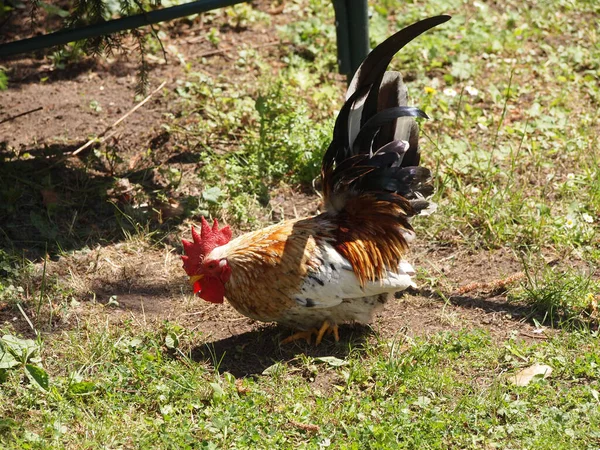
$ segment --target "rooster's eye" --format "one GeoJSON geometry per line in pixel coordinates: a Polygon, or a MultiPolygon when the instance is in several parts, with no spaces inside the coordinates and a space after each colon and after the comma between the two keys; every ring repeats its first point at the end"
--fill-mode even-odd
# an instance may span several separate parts
{"type": "Polygon", "coordinates": [[[215,269],[217,267],[217,263],[215,262],[211,262],[207,264],[207,268],[210,269],[215,269]]]}

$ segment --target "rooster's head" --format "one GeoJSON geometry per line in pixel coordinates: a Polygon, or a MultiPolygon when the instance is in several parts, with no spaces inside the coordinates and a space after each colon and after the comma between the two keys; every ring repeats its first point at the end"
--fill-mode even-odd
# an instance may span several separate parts
{"type": "Polygon", "coordinates": [[[215,218],[212,228],[206,220],[202,218],[201,233],[197,233],[193,226],[191,230],[193,241],[182,240],[185,255],[182,257],[184,269],[189,277],[195,293],[205,300],[214,303],[222,303],[224,296],[224,285],[228,280],[231,274],[231,270],[226,260],[211,258],[210,253],[216,248],[226,244],[230,241],[232,234],[230,227],[226,226],[220,229],[217,221],[215,218]]]}

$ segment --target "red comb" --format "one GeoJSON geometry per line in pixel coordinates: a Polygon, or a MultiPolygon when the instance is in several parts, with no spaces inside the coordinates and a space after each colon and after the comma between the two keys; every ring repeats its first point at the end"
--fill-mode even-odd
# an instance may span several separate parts
{"type": "Polygon", "coordinates": [[[220,229],[216,219],[214,219],[212,229],[203,216],[201,220],[202,223],[200,236],[192,225],[191,231],[193,240],[192,242],[182,239],[185,256],[182,256],[184,270],[190,276],[196,275],[200,264],[206,255],[207,255],[216,247],[226,244],[231,240],[232,232],[228,225],[220,229]]]}

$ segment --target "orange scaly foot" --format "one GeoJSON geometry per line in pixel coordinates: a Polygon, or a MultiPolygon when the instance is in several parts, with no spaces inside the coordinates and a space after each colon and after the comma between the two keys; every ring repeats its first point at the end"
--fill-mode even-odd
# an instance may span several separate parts
{"type": "Polygon", "coordinates": [[[335,341],[338,342],[340,341],[339,332],[339,328],[337,324],[334,324],[331,330],[334,336],[335,341]]]}
{"type": "Polygon", "coordinates": [[[323,337],[326,332],[333,333],[336,342],[339,342],[340,338],[339,337],[339,331],[337,323],[332,325],[328,320],[325,320],[322,325],[318,332],[316,340],[315,345],[319,345],[321,342],[323,337]]]}
{"type": "Polygon", "coordinates": [[[311,338],[313,334],[317,334],[318,330],[314,328],[313,329],[302,331],[297,332],[292,335],[281,341],[281,345],[284,345],[300,339],[305,339],[309,345],[311,342],[311,338]]]}

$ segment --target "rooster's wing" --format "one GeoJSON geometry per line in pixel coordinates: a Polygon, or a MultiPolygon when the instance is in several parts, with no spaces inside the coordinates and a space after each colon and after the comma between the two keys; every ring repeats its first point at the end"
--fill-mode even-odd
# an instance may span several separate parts
{"type": "Polygon", "coordinates": [[[401,261],[397,269],[387,271],[386,276],[374,281],[368,281],[362,285],[351,264],[330,244],[325,243],[318,246],[315,250],[315,256],[320,263],[309,271],[302,284],[298,293],[293,296],[298,305],[309,308],[331,308],[341,303],[345,299],[362,298],[384,293],[400,291],[412,286],[415,286],[411,278],[415,273],[411,265],[405,261],[401,261]]]}

